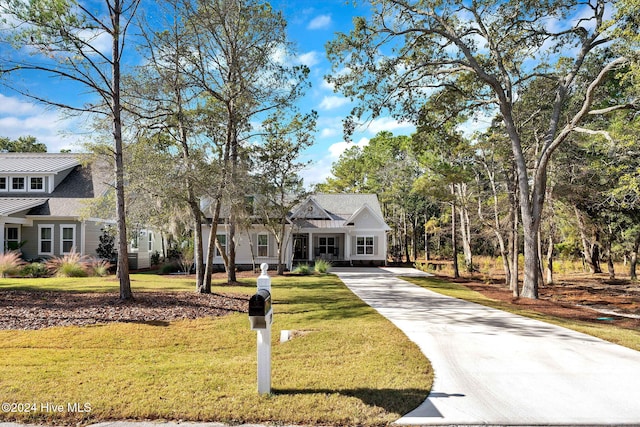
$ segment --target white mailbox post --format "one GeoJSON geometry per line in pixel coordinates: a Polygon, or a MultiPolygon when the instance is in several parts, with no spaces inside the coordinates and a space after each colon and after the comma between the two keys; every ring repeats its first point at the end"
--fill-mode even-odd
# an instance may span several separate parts
{"type": "Polygon", "coordinates": [[[273,320],[273,313],[271,297],[271,280],[267,272],[268,268],[268,264],[264,263],[260,265],[261,273],[257,280],[257,293],[249,300],[249,317],[252,330],[257,330],[257,386],[259,394],[266,394],[270,393],[271,387],[271,327],[273,320]]]}

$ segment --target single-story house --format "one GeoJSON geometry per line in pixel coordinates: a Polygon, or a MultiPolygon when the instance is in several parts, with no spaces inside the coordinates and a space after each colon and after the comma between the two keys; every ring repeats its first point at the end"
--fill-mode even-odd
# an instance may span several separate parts
{"type": "MultiPolygon", "coordinates": [[[[112,189],[113,171],[110,166],[98,161],[90,161],[86,155],[65,153],[0,153],[0,249],[0,253],[18,249],[26,260],[44,259],[73,252],[93,257],[97,256],[96,250],[104,228],[115,223],[112,219],[86,218],[83,212],[91,200],[101,196],[112,189]]],[[[140,230],[140,238],[134,239],[130,248],[130,268],[145,268],[150,266],[150,254],[162,248],[162,240],[149,230],[140,230]]]]}
{"type": "MultiPolygon", "coordinates": [[[[286,228],[282,262],[290,269],[297,264],[312,263],[319,259],[326,260],[337,266],[362,265],[385,265],[387,258],[387,232],[391,229],[385,222],[378,198],[375,194],[314,194],[295,207],[286,217],[286,228]]],[[[273,267],[278,263],[276,238],[262,225],[259,217],[254,217],[255,221],[248,230],[236,230],[236,265],[247,267],[265,262],[273,267]]],[[[223,218],[218,226],[217,236],[222,248],[226,249],[228,238],[227,218],[223,218]]],[[[223,260],[216,248],[214,262],[218,268],[223,268],[223,260]]],[[[207,242],[210,226],[203,226],[203,240],[207,242]]],[[[256,197],[254,203],[260,199],[256,197]]]]}

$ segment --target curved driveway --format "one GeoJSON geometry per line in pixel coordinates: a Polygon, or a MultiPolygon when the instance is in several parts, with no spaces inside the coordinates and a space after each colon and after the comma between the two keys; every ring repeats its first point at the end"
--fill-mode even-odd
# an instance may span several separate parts
{"type": "Polygon", "coordinates": [[[496,424],[501,425],[640,425],[640,353],[590,336],[552,325],[438,294],[399,279],[398,275],[425,274],[412,269],[382,269],[334,268],[333,272],[359,297],[391,321],[416,343],[431,362],[435,373],[435,380],[431,393],[422,405],[399,420],[397,424],[424,425],[496,424]]]}

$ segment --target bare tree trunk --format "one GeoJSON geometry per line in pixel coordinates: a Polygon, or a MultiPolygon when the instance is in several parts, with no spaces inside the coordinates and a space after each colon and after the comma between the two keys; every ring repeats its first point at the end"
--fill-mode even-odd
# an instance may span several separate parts
{"type": "Polygon", "coordinates": [[[470,223],[466,201],[467,194],[466,189],[466,184],[456,184],[455,187],[457,191],[457,196],[460,203],[458,210],[460,221],[460,226],[461,238],[466,270],[469,272],[473,272],[473,257],[471,249],[470,223]]]}
{"type": "Polygon", "coordinates": [[[574,206],[574,212],[577,220],[581,241],[583,258],[585,262],[589,267],[592,274],[596,273],[596,267],[593,262],[592,255],[592,248],[589,243],[587,238],[586,233],[585,225],[580,212],[576,206],[574,206]]]}
{"type": "Polygon", "coordinates": [[[119,0],[114,1],[113,12],[111,16],[113,26],[112,51],[112,82],[113,94],[112,101],[114,146],[116,185],[116,197],[117,225],[119,237],[117,275],[119,279],[121,300],[133,300],[133,295],[131,289],[128,258],[128,238],[127,234],[124,183],[123,143],[121,114],[122,110],[120,85],[121,81],[120,68],[120,19],[122,11],[122,6],[119,0]]]}
{"type": "Polygon", "coordinates": [[[554,283],[553,272],[553,263],[554,243],[552,233],[550,233],[548,237],[548,242],[546,256],[547,265],[546,268],[546,276],[545,285],[551,285],[554,283]]]}
{"type": "Polygon", "coordinates": [[[458,251],[456,233],[456,207],[454,202],[451,206],[452,210],[452,215],[451,213],[452,223],[451,231],[452,235],[451,238],[452,242],[453,260],[454,278],[460,278],[459,272],[458,261],[458,251]]]}
{"type": "Polygon", "coordinates": [[[638,257],[638,252],[640,248],[640,231],[636,235],[631,253],[631,257],[629,266],[630,276],[631,280],[637,280],[637,274],[636,270],[638,257]]]}

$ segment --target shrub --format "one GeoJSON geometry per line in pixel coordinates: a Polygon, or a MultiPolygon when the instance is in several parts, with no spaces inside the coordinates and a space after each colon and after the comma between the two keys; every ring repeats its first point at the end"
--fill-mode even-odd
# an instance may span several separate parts
{"type": "Polygon", "coordinates": [[[38,262],[34,262],[24,266],[20,273],[22,277],[39,278],[49,276],[49,272],[45,264],[38,262]]]}
{"type": "Polygon", "coordinates": [[[160,253],[157,251],[156,251],[150,256],[151,265],[156,266],[160,264],[160,253]]]}
{"type": "Polygon", "coordinates": [[[100,259],[92,259],[88,264],[89,271],[90,271],[92,276],[104,277],[110,275],[110,269],[114,266],[109,261],[100,259]]]}
{"type": "Polygon", "coordinates": [[[56,257],[52,258],[46,262],[46,266],[49,271],[57,277],[87,277],[89,267],[86,258],[75,252],[73,252],[61,257],[56,257]]]}
{"type": "Polygon", "coordinates": [[[24,261],[20,257],[20,253],[13,251],[9,251],[3,254],[0,254],[0,277],[4,277],[18,273],[23,265],[24,265],[24,261]]]}
{"type": "Polygon", "coordinates": [[[160,274],[168,274],[175,273],[180,271],[180,267],[178,264],[171,262],[173,263],[168,263],[163,265],[160,270],[160,274]]]}
{"type": "Polygon", "coordinates": [[[117,258],[116,243],[116,230],[112,227],[108,227],[101,229],[102,233],[99,237],[99,244],[96,250],[98,256],[103,259],[110,260],[114,260],[117,258]]]}
{"type": "Polygon", "coordinates": [[[310,275],[312,271],[311,267],[307,264],[300,264],[294,269],[292,273],[300,275],[310,275]]]}
{"type": "Polygon", "coordinates": [[[315,272],[321,274],[325,274],[329,272],[332,266],[332,264],[328,261],[320,259],[315,262],[315,264],[314,268],[315,272]]]}

